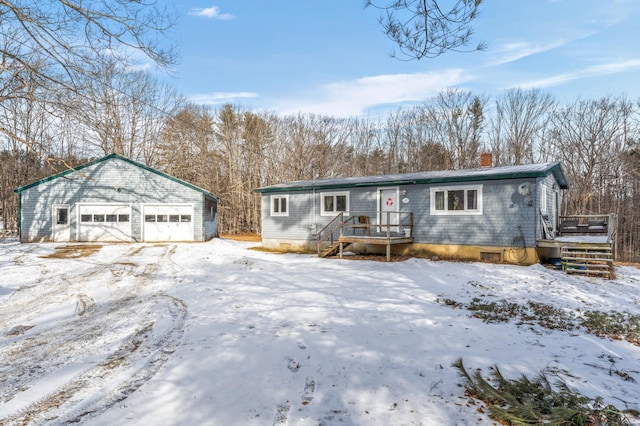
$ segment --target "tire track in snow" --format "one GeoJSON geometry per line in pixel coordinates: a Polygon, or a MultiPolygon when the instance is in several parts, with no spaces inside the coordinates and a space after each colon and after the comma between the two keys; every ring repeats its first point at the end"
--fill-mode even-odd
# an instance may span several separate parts
{"type": "Polygon", "coordinates": [[[155,375],[175,351],[182,340],[187,312],[187,306],[182,300],[166,295],[155,295],[156,300],[162,299],[169,309],[174,320],[171,326],[155,340],[150,338],[154,326],[152,322],[146,324],[129,337],[119,348],[102,362],[80,374],[36,403],[31,405],[19,413],[11,417],[0,419],[0,425],[19,425],[33,422],[37,423],[60,424],[79,423],[102,413],[125,399],[155,375]],[[124,372],[129,378],[112,385],[106,395],[99,396],[104,393],[102,384],[124,372]],[[140,361],[144,362],[141,367],[133,371],[131,367],[140,361]]]}
{"type": "MultiPolygon", "coordinates": [[[[88,303],[86,297],[80,308],[82,315],[66,323],[56,331],[45,332],[24,340],[8,353],[0,353],[0,362],[10,361],[23,364],[24,368],[5,375],[14,378],[13,383],[0,383],[0,388],[13,390],[8,394],[0,395],[0,402],[9,400],[38,382],[42,378],[55,371],[77,360],[66,355],[93,349],[89,347],[69,346],[70,341],[91,342],[114,325],[108,322],[111,317],[125,318],[138,324],[119,347],[110,354],[105,354],[103,361],[77,374],[63,385],[32,404],[0,420],[0,424],[7,425],[50,423],[56,424],[77,423],[96,416],[128,397],[157,373],[181,343],[185,328],[187,306],[182,300],[162,293],[155,293],[142,299],[139,294],[158,270],[160,261],[146,264],[141,271],[127,271],[121,275],[114,274],[115,279],[136,278],[136,285],[127,289],[112,302],[98,306],[88,303]],[[161,308],[169,311],[170,325],[162,332],[154,329],[159,327],[148,317],[161,312],[161,308]],[[35,371],[32,356],[42,352],[42,344],[50,345],[54,353],[44,351],[53,362],[36,365],[35,371]]],[[[108,269],[111,265],[98,265],[89,272],[76,276],[71,282],[80,277],[84,279],[108,269]]],[[[177,246],[163,249],[158,259],[169,261],[177,246]]],[[[137,253],[134,249],[120,258],[129,257],[137,253]]]]}
{"type": "MultiPolygon", "coordinates": [[[[9,335],[4,336],[15,340],[0,351],[0,367],[5,373],[0,378],[0,404],[10,400],[18,393],[29,389],[31,385],[53,371],[60,369],[78,360],[73,355],[83,351],[97,350],[90,344],[104,334],[104,329],[114,324],[105,324],[104,318],[117,313],[119,317],[126,318],[136,313],[126,309],[134,293],[130,289],[120,296],[116,295],[113,301],[108,301],[99,307],[92,306],[93,315],[86,315],[86,309],[81,318],[75,317],[69,320],[55,323],[52,328],[42,330],[38,333],[17,338],[9,335]],[[3,365],[11,369],[7,373],[3,365]]],[[[115,270],[112,283],[116,283],[133,273],[133,268],[128,268],[122,273],[122,263],[127,262],[131,265],[130,257],[141,251],[141,248],[133,248],[110,263],[100,264],[73,276],[62,276],[61,280],[65,285],[56,287],[44,295],[25,300],[22,305],[16,300],[12,306],[14,312],[25,312],[25,315],[14,314],[9,310],[2,312],[8,323],[18,317],[21,321],[27,316],[36,317],[46,310],[38,309],[51,303],[50,298],[65,293],[74,286],[79,287],[101,273],[115,270]]],[[[76,304],[76,314],[80,307],[76,304]]]]}
{"type": "MultiPolygon", "coordinates": [[[[46,312],[52,311],[52,307],[68,302],[74,290],[83,293],[84,284],[104,272],[111,272],[114,284],[126,277],[135,265],[129,260],[146,247],[135,247],[107,263],[100,263],[78,274],[69,273],[51,277],[49,271],[38,263],[37,264],[41,269],[41,275],[34,285],[22,288],[13,294],[11,303],[3,303],[3,314],[0,320],[0,330],[9,328],[10,324],[22,323],[30,321],[46,312]]],[[[21,256],[21,263],[27,260],[22,260],[30,251],[21,256]]],[[[69,262],[78,262],[70,258],[69,262]]]]}

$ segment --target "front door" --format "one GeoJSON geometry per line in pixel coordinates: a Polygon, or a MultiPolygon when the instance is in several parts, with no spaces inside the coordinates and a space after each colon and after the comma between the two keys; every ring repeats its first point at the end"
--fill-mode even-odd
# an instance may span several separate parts
{"type": "MultiPolygon", "coordinates": [[[[380,225],[399,225],[399,191],[398,187],[392,187],[390,188],[381,188],[378,190],[379,198],[379,210],[380,214],[379,221],[380,225]]],[[[389,232],[398,232],[398,226],[393,226],[389,227],[389,232]]],[[[387,226],[380,226],[380,232],[387,232],[387,226]]]]}
{"type": "Polygon", "coordinates": [[[69,207],[68,205],[67,205],[53,205],[53,241],[60,242],[68,242],[70,239],[69,207]]]}

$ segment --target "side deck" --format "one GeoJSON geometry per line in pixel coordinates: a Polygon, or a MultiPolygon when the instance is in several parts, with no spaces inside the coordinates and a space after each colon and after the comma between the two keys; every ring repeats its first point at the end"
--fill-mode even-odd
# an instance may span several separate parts
{"type": "Polygon", "coordinates": [[[537,246],[541,259],[557,265],[568,273],[575,273],[613,278],[614,272],[614,258],[616,219],[616,214],[606,215],[586,215],[560,216],[560,222],[556,233],[551,233],[552,238],[537,240],[537,246]]]}

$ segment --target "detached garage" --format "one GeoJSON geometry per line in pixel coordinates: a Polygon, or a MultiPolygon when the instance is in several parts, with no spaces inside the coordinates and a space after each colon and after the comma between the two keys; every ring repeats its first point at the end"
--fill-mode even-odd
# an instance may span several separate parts
{"type": "Polygon", "coordinates": [[[112,154],[81,166],[48,177],[15,190],[19,194],[20,212],[20,242],[59,241],[71,241],[86,242],[94,241],[115,242],[205,241],[217,236],[217,213],[218,197],[207,191],[117,154],[112,154]]]}

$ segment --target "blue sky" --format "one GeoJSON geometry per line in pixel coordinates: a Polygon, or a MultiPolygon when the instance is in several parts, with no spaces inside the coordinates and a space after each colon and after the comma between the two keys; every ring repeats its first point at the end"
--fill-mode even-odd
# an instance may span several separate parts
{"type": "Polygon", "coordinates": [[[449,88],[459,88],[492,98],[502,95],[507,89],[536,87],[552,94],[561,102],[612,95],[625,95],[634,100],[640,99],[640,0],[484,0],[474,26],[474,41],[487,43],[486,51],[469,53],[447,53],[435,59],[400,61],[389,56],[395,46],[383,33],[377,21],[380,12],[372,8],[364,9],[362,0],[183,0],[172,3],[179,18],[171,34],[181,54],[180,64],[169,74],[160,77],[194,102],[214,106],[230,103],[254,110],[267,110],[282,114],[315,113],[336,116],[368,116],[422,102],[449,88]]]}

